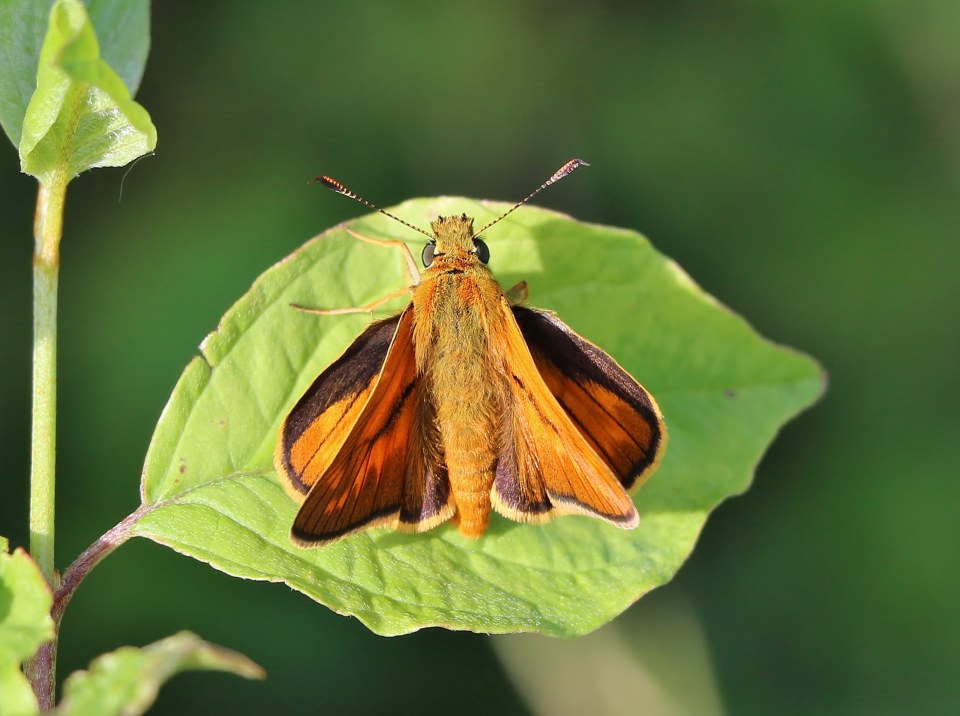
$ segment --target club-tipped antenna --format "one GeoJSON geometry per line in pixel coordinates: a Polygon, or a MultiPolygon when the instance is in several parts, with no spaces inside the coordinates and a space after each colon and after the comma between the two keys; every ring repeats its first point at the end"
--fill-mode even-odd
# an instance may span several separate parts
{"type": "Polygon", "coordinates": [[[434,237],[428,232],[378,207],[347,188],[337,180],[327,176],[319,176],[312,181],[321,184],[335,192],[355,200],[369,208],[374,210],[416,231],[425,235],[432,240],[434,237]]]}
{"type": "Polygon", "coordinates": [[[489,228],[503,219],[535,196],[544,189],[563,178],[582,166],[589,166],[589,164],[581,159],[573,159],[567,162],[542,184],[527,196],[518,202],[512,207],[498,217],[488,223],[474,234],[474,238],[478,236],[489,228]]]}

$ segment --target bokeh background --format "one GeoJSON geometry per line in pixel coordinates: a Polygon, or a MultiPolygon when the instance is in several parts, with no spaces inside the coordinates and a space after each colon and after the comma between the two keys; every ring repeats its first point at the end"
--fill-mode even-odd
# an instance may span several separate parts
{"type": "MultiPolygon", "coordinates": [[[[157,155],[125,170],[97,170],[72,183],[68,197],[61,280],[57,552],[60,568],[138,505],[138,476],[153,425],[182,368],[224,311],[262,271],[314,234],[364,210],[306,183],[315,174],[330,173],[381,205],[442,192],[508,200],[521,197],[570,156],[582,156],[594,165],[536,200],[582,219],[640,229],[711,292],[770,337],[816,355],[831,375],[824,401],[787,427],[759,467],[751,491],[719,507],[679,576],[594,636],[570,642],[428,631],[386,640],[278,585],[240,582],[147,541],[130,542],[101,564],[77,593],[63,624],[61,675],[122,644],[144,644],[184,628],[249,655],[269,671],[263,684],[217,674],[183,674],[164,688],[155,712],[541,713],[948,714],[960,712],[960,449],[960,41],[960,5],[953,0],[776,1],[393,3],[157,3],[153,10],[152,50],[138,99],[150,110],[160,134],[157,155]]],[[[4,467],[0,530],[15,544],[26,544],[30,354],[30,265],[35,182],[19,173],[15,150],[0,145],[0,459],[4,467]]]]}

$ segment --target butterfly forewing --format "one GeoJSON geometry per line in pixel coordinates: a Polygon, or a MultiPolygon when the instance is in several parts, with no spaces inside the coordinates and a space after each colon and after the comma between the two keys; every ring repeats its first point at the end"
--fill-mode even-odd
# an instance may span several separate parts
{"type": "Polygon", "coordinates": [[[558,514],[588,514],[624,527],[637,525],[638,516],[635,506],[611,468],[603,461],[551,392],[538,370],[514,316],[504,300],[503,305],[504,349],[511,358],[509,365],[510,406],[507,410],[505,432],[494,483],[493,502],[497,510],[514,520],[540,522],[558,514]]]}
{"type": "MultiPolygon", "coordinates": [[[[300,544],[323,544],[360,529],[389,524],[400,527],[404,521],[420,522],[428,519],[434,524],[450,516],[449,495],[442,466],[430,465],[430,451],[423,449],[422,438],[430,434],[419,431],[424,417],[420,415],[412,337],[412,310],[408,309],[397,319],[395,335],[372,387],[363,389],[369,396],[356,418],[345,429],[348,433],[332,456],[314,458],[307,462],[302,472],[293,477],[311,488],[294,521],[291,535],[300,544]]],[[[325,413],[318,416],[314,422],[327,422],[325,413]]],[[[342,367],[349,369],[349,360],[342,367]]]]}
{"type": "Polygon", "coordinates": [[[306,494],[334,459],[367,402],[382,369],[387,353],[397,329],[399,315],[372,324],[354,342],[339,359],[323,371],[301,398],[282,424],[275,459],[278,472],[285,480],[285,485],[301,497],[306,494]]]}
{"type": "Polygon", "coordinates": [[[577,334],[551,313],[514,305],[512,311],[539,372],[550,391],[594,450],[610,468],[626,490],[635,489],[654,471],[665,448],[666,430],[658,407],[651,395],[607,354],[577,334]]]}

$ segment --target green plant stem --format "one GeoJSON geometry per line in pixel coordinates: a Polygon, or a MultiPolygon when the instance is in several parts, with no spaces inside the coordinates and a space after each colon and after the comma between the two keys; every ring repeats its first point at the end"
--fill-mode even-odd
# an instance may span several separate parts
{"type": "MultiPolygon", "coordinates": [[[[54,563],[55,510],[56,382],[57,292],[59,265],[59,246],[62,233],[64,203],[67,181],[66,176],[58,173],[40,183],[34,224],[35,250],[33,260],[34,282],[34,320],[32,438],[30,515],[30,553],[54,592],[59,586],[54,563]]],[[[25,665],[25,670],[32,683],[42,709],[52,708],[54,695],[57,635],[46,647],[42,659],[40,654],[25,665]]]]}
{"type": "Polygon", "coordinates": [[[66,178],[56,174],[49,182],[40,182],[34,227],[35,249],[33,260],[34,282],[33,404],[32,415],[31,503],[30,510],[30,552],[53,590],[57,587],[54,571],[54,505],[55,483],[56,397],[57,293],[59,267],[59,247],[62,231],[66,178]]]}

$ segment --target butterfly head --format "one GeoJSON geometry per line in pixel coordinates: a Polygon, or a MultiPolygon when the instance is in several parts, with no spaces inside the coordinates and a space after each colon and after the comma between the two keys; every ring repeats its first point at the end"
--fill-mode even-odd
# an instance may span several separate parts
{"type": "Polygon", "coordinates": [[[456,262],[461,263],[465,261],[472,263],[479,262],[485,265],[489,260],[489,250],[484,241],[475,234],[472,218],[462,214],[458,216],[439,217],[430,224],[434,236],[425,246],[422,256],[424,266],[430,267],[436,259],[442,259],[444,263],[456,262]]]}

